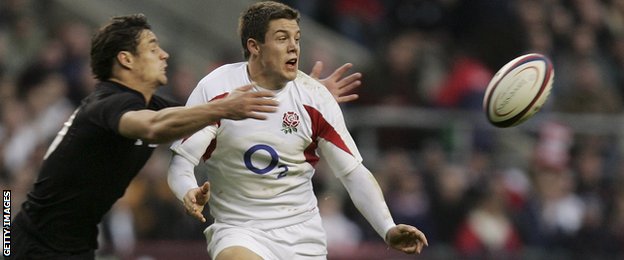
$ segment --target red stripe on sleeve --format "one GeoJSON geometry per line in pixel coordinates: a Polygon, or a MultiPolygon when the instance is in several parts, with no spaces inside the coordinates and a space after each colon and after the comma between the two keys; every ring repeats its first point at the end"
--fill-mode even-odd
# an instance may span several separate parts
{"type": "Polygon", "coordinates": [[[205,152],[202,156],[202,158],[204,161],[208,160],[211,156],[212,152],[214,151],[216,147],[217,141],[216,139],[213,139],[207,148],[205,152]]]}
{"type": "Polygon", "coordinates": [[[318,139],[319,137],[324,139],[335,145],[339,148],[352,155],[353,155],[345,143],[340,136],[333,127],[328,123],[320,112],[314,108],[309,106],[304,105],[304,107],[308,113],[311,119],[312,129],[312,138],[313,142],[305,149],[304,154],[307,161],[314,165],[319,159],[315,152],[318,144],[318,139]]]}
{"type": "MultiPolygon", "coordinates": [[[[215,150],[217,142],[216,138],[211,141],[211,142],[202,156],[202,158],[204,161],[208,160],[211,156],[212,152],[215,150]]],[[[218,99],[225,98],[229,93],[230,92],[225,92],[225,93],[215,96],[214,98],[209,101],[210,102],[218,99]]],[[[220,121],[219,121],[215,123],[218,125],[216,126],[220,126],[220,121]]]]}
{"type": "MultiPolygon", "coordinates": [[[[212,153],[216,147],[216,142],[217,144],[216,138],[211,141],[211,142],[202,156],[202,159],[205,161],[209,159],[210,158],[212,153]]],[[[225,93],[215,96],[214,98],[209,101],[210,102],[218,99],[225,98],[229,93],[230,92],[225,92],[225,93]]],[[[184,143],[190,136],[183,138],[182,143],[184,143]]],[[[218,125],[216,126],[220,126],[220,121],[215,123],[218,125]]]]}

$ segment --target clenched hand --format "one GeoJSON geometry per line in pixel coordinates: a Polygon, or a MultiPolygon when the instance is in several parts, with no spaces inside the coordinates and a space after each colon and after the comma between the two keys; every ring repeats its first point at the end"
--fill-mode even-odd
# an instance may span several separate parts
{"type": "Polygon", "coordinates": [[[399,224],[389,230],[386,235],[386,242],[390,247],[408,254],[420,253],[423,247],[428,246],[428,242],[423,232],[412,226],[403,224],[399,224]]]}

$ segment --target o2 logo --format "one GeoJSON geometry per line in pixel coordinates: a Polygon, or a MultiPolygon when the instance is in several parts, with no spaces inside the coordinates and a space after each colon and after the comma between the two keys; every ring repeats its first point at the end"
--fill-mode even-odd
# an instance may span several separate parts
{"type": "Polygon", "coordinates": [[[279,161],[279,156],[276,151],[276,150],[269,146],[262,144],[253,146],[245,152],[244,157],[244,161],[246,168],[255,173],[260,175],[265,174],[271,171],[277,167],[283,170],[278,174],[277,179],[287,176],[288,169],[288,165],[277,165],[279,161]],[[271,160],[269,165],[263,168],[259,168],[253,165],[251,158],[254,153],[259,152],[257,151],[262,151],[266,152],[271,156],[271,160]]]}

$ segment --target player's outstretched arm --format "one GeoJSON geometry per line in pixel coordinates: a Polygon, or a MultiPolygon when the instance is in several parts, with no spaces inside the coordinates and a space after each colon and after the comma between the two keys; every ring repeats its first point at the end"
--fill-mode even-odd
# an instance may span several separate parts
{"type": "Polygon", "coordinates": [[[383,196],[383,194],[377,182],[374,177],[367,168],[360,164],[348,174],[339,177],[349,194],[354,204],[375,230],[381,237],[385,239],[386,243],[393,248],[409,254],[420,253],[424,245],[427,245],[427,241],[423,233],[414,227],[402,224],[396,225],[393,220],[383,196]]]}
{"type": "Polygon", "coordinates": [[[354,89],[360,86],[362,74],[360,73],[354,73],[342,78],[344,73],[350,69],[353,65],[351,63],[347,63],[338,68],[329,76],[323,79],[319,79],[324,64],[320,61],[317,61],[313,67],[309,75],[323,84],[332,94],[338,103],[343,103],[353,101],[360,97],[356,94],[348,94],[354,89]]]}
{"type": "Polygon", "coordinates": [[[274,97],[274,95],[271,91],[249,91],[254,87],[255,83],[254,83],[237,88],[234,92],[229,93],[225,98],[212,101],[207,104],[213,104],[214,109],[222,110],[223,116],[211,122],[215,122],[221,119],[227,119],[238,120],[250,118],[264,120],[268,117],[264,113],[271,113],[277,111],[278,102],[270,98],[274,97]]]}
{"type": "Polygon", "coordinates": [[[412,226],[403,224],[399,224],[389,230],[386,235],[386,242],[390,247],[408,254],[420,253],[424,246],[428,246],[427,240],[423,232],[412,226]]]}
{"type": "Polygon", "coordinates": [[[202,213],[205,205],[208,201],[210,197],[210,186],[209,182],[205,182],[202,186],[195,188],[189,190],[183,198],[183,202],[185,209],[188,214],[202,222],[206,222],[206,220],[202,213]]]}
{"type": "Polygon", "coordinates": [[[238,120],[248,118],[264,120],[267,116],[262,113],[268,113],[276,111],[277,101],[269,99],[274,96],[272,92],[268,91],[249,91],[254,85],[247,85],[237,89],[224,98],[215,100],[208,103],[189,107],[179,107],[167,108],[159,111],[145,110],[133,111],[127,112],[121,117],[119,125],[119,131],[123,136],[133,139],[141,139],[150,143],[166,143],[189,135],[205,127],[222,119],[229,119],[238,120]]]}

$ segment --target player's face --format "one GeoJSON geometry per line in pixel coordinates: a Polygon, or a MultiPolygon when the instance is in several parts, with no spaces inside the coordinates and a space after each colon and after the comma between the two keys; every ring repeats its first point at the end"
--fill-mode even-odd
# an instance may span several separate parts
{"type": "Polygon", "coordinates": [[[141,33],[140,42],[137,48],[138,55],[135,56],[136,62],[136,68],[138,77],[140,77],[142,82],[159,86],[167,84],[167,78],[166,74],[167,60],[169,58],[169,54],[160,47],[156,35],[150,30],[145,30],[141,33]]]}
{"type": "Polygon", "coordinates": [[[277,84],[282,85],[295,79],[298,71],[298,61],[300,53],[300,47],[299,43],[300,35],[300,29],[296,20],[280,19],[270,21],[269,27],[265,36],[265,42],[260,45],[260,49],[259,56],[263,66],[266,71],[268,76],[277,84]]]}

